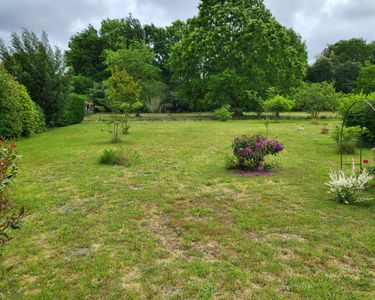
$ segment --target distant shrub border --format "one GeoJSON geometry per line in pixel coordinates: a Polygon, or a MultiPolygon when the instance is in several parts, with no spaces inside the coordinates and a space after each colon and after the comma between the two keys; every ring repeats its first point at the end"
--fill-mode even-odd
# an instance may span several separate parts
{"type": "Polygon", "coordinates": [[[231,112],[231,107],[228,105],[223,105],[222,107],[218,109],[213,112],[214,119],[217,120],[224,122],[228,121],[232,119],[234,114],[235,113],[231,112]]]}
{"type": "Polygon", "coordinates": [[[227,162],[227,168],[232,169],[246,170],[253,171],[258,171],[262,172],[267,170],[270,167],[266,165],[265,157],[268,155],[276,155],[280,152],[284,150],[284,146],[278,141],[273,139],[267,138],[261,135],[244,135],[235,138],[232,144],[233,155],[227,162]]]}

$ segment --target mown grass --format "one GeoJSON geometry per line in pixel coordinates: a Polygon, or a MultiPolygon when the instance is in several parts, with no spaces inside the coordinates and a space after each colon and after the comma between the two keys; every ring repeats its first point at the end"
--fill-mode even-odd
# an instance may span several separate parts
{"type": "MultiPolygon", "coordinates": [[[[28,212],[23,228],[15,233],[15,239],[5,247],[2,258],[3,273],[0,283],[0,297],[12,299],[225,299],[368,299],[375,298],[375,235],[374,200],[351,206],[338,205],[327,192],[326,182],[330,168],[339,169],[339,158],[333,138],[320,134],[321,127],[306,121],[283,121],[269,124],[270,136],[283,141],[287,149],[280,156],[269,160],[279,165],[270,177],[240,176],[224,169],[224,157],[230,150],[231,141],[237,134],[265,132],[264,121],[199,122],[175,121],[171,122],[132,122],[130,135],[123,138],[122,146],[136,150],[142,159],[128,168],[99,165],[98,159],[104,148],[118,147],[111,144],[105,123],[87,123],[59,129],[19,141],[19,151],[23,156],[14,197],[28,212]],[[303,124],[306,130],[297,132],[297,127],[303,124]]],[[[338,121],[328,121],[331,129],[338,121]]]]}

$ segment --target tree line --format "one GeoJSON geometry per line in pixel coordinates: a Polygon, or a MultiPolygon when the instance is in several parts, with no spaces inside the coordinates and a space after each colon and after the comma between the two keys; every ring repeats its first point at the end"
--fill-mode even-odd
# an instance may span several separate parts
{"type": "Polygon", "coordinates": [[[245,111],[261,112],[273,105],[265,105],[266,101],[272,99],[274,105],[281,101],[286,108],[292,106],[279,97],[295,99],[294,110],[309,110],[317,94],[321,99],[318,110],[334,110],[338,104],[337,100],[338,94],[360,93],[369,94],[375,90],[375,42],[369,43],[362,39],[340,41],[324,49],[313,65],[309,66],[306,45],[295,31],[282,26],[273,16],[262,0],[225,0],[221,1],[203,0],[199,2],[198,15],[184,22],[176,21],[165,27],[143,24],[131,15],[121,19],[103,19],[99,29],[91,25],[70,37],[68,48],[65,52],[51,47],[45,32],[40,37],[26,29],[19,35],[13,32],[9,48],[0,42],[0,56],[1,62],[0,77],[11,78],[22,84],[36,105],[36,110],[44,114],[47,126],[62,126],[82,121],[83,115],[83,102],[90,99],[98,111],[148,111],[155,112],[210,111],[229,105],[235,114],[240,115],[245,111]]]}

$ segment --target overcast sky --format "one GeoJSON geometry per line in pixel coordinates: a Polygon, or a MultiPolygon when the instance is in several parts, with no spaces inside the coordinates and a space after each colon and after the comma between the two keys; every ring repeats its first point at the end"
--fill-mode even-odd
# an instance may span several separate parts
{"type": "MultiPolygon", "coordinates": [[[[7,43],[11,32],[19,32],[23,26],[37,32],[44,30],[48,33],[50,42],[66,50],[70,35],[81,30],[90,23],[98,27],[102,18],[117,18],[126,17],[130,12],[143,23],[153,23],[160,26],[165,26],[177,19],[184,20],[195,15],[197,11],[198,0],[0,0],[0,35],[7,43]]],[[[309,53],[310,61],[328,44],[343,39],[355,37],[362,37],[369,41],[375,40],[375,0],[265,0],[266,5],[283,25],[294,28],[302,37],[306,41],[309,53]]]]}

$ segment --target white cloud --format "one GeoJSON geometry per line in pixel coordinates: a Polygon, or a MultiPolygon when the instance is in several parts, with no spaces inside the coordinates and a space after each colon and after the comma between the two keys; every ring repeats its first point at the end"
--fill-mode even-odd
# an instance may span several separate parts
{"type": "MultiPolygon", "coordinates": [[[[184,20],[197,14],[198,0],[0,0],[0,35],[8,41],[10,33],[14,31],[18,32],[25,27],[37,32],[44,30],[48,33],[51,41],[61,47],[66,49],[69,38],[72,34],[85,28],[90,24],[99,27],[102,18],[120,18],[127,17],[130,12],[143,23],[153,23],[159,26],[165,26],[178,19],[184,20]]],[[[326,45],[342,39],[357,37],[362,37],[369,41],[375,40],[375,0],[264,0],[266,5],[283,25],[294,28],[302,37],[306,41],[309,52],[310,61],[323,50],[326,45]]]]}
{"type": "Polygon", "coordinates": [[[302,37],[306,41],[309,54],[310,63],[329,44],[334,43],[341,39],[347,39],[355,37],[361,37],[369,41],[375,40],[375,31],[372,29],[375,28],[375,1],[371,0],[275,0],[265,0],[266,5],[270,8],[272,12],[281,23],[288,27],[293,27],[302,37]]]}

